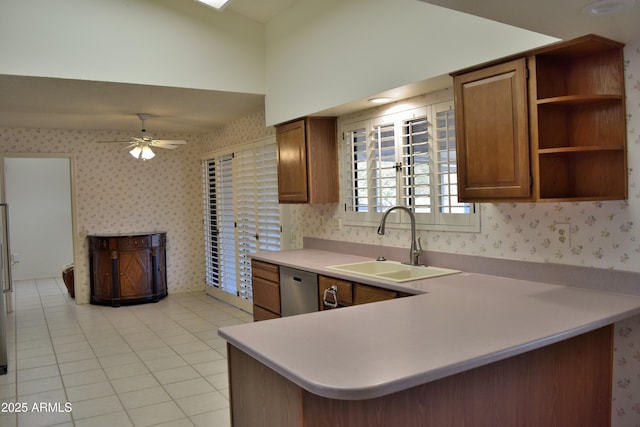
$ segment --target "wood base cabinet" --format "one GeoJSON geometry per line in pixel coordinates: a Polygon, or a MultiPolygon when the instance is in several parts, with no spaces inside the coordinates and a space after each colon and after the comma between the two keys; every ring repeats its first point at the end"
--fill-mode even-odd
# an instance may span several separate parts
{"type": "Polygon", "coordinates": [[[96,304],[116,306],[159,301],[167,295],[166,264],[166,233],[153,233],[149,234],[101,235],[89,235],[89,248],[91,291],[91,303],[96,304]]]}
{"type": "Polygon", "coordinates": [[[564,427],[611,426],[612,325],[564,341],[389,395],[365,400],[341,400],[322,397],[305,390],[229,343],[228,354],[232,427],[301,427],[360,427],[383,426],[421,427],[466,426],[522,426],[537,427],[560,426],[564,427]]]}
{"type": "Polygon", "coordinates": [[[281,309],[279,275],[279,266],[277,265],[255,260],[251,260],[252,271],[253,311],[254,321],[267,320],[281,317],[281,309]]]}

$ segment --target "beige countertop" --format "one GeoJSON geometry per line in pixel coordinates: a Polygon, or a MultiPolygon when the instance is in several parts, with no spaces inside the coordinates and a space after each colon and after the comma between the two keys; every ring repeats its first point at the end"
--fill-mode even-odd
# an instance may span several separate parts
{"type": "Polygon", "coordinates": [[[325,268],[331,265],[362,261],[368,258],[315,250],[295,250],[257,254],[254,258],[295,268],[418,294],[405,298],[222,328],[218,333],[230,343],[308,391],[324,397],[340,399],[367,399],[393,393],[567,339],[640,313],[640,297],[470,273],[463,273],[404,283],[395,283],[339,273],[325,268]]]}

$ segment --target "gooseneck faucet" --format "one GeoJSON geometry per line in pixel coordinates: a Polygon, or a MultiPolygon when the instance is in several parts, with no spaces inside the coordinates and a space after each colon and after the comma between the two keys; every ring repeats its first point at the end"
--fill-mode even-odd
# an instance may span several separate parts
{"type": "Polygon", "coordinates": [[[419,256],[422,254],[422,249],[419,237],[416,241],[416,229],[415,216],[412,210],[404,206],[397,205],[390,208],[384,213],[379,226],[377,230],[377,234],[381,235],[385,235],[385,225],[388,214],[394,210],[398,209],[406,211],[409,214],[411,223],[411,238],[410,257],[410,261],[404,264],[409,264],[415,266],[420,265],[418,261],[419,256]]]}

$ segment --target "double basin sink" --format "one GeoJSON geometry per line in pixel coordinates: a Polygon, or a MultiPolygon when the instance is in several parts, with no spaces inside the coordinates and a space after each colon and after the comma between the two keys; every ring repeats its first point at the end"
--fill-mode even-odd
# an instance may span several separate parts
{"type": "Polygon", "coordinates": [[[404,282],[429,278],[458,273],[461,271],[451,269],[429,266],[416,266],[405,264],[395,261],[386,261],[367,261],[356,263],[328,266],[328,269],[369,277],[397,282],[404,282]]]}

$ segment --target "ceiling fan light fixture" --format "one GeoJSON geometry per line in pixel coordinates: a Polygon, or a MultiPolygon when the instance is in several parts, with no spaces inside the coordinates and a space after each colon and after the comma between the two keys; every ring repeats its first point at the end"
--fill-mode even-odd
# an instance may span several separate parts
{"type": "Polygon", "coordinates": [[[145,145],[145,146],[138,145],[129,151],[129,152],[134,158],[143,160],[149,160],[155,157],[155,153],[152,151],[150,147],[145,145]]]}
{"type": "Polygon", "coordinates": [[[155,157],[155,153],[153,152],[149,146],[144,146],[143,148],[142,146],[140,157],[143,160],[149,160],[155,157]]]}
{"type": "Polygon", "coordinates": [[[220,11],[231,1],[229,0],[195,0],[215,9],[219,11],[220,11]]]}
{"type": "Polygon", "coordinates": [[[139,159],[142,151],[142,148],[139,146],[135,146],[134,148],[129,151],[129,152],[134,158],[139,159]]]}

